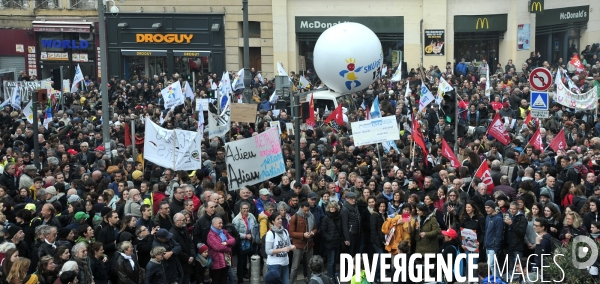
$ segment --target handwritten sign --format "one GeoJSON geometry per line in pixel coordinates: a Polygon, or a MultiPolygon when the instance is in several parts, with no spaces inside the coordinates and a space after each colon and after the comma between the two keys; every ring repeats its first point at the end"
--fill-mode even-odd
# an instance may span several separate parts
{"type": "Polygon", "coordinates": [[[466,247],[468,251],[473,252],[479,252],[479,243],[477,237],[476,231],[471,229],[461,228],[461,234],[462,244],[466,247]]]}
{"type": "Polygon", "coordinates": [[[44,80],[38,81],[39,80],[33,81],[3,81],[3,89],[4,99],[8,98],[13,94],[15,86],[19,88],[22,97],[22,101],[26,101],[30,100],[32,93],[41,88],[42,82],[46,81],[50,82],[50,78],[44,80]]]}
{"type": "Polygon", "coordinates": [[[201,151],[200,144],[202,135],[198,132],[179,130],[168,130],[161,127],[153,122],[147,116],[145,124],[144,158],[160,166],[172,169],[176,171],[181,170],[196,170],[202,168],[201,159],[201,151]]]}
{"type": "Polygon", "coordinates": [[[354,145],[357,146],[367,145],[396,140],[400,139],[399,135],[399,131],[395,116],[387,116],[387,117],[355,122],[351,123],[354,141],[354,145]]]}
{"type": "Polygon", "coordinates": [[[256,136],[228,143],[225,144],[226,160],[229,186],[229,190],[235,190],[248,185],[253,185],[283,174],[286,172],[280,144],[280,137],[276,128],[272,128],[256,136]]]}

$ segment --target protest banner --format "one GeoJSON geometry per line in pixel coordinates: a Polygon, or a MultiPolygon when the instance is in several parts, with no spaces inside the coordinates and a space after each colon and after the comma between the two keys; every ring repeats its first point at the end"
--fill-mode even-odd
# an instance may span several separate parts
{"type": "Polygon", "coordinates": [[[202,134],[194,131],[174,130],[168,130],[161,127],[153,122],[147,116],[145,124],[144,158],[149,161],[160,166],[172,169],[176,171],[181,170],[196,170],[202,168],[201,157],[201,150],[200,145],[202,134]]]}

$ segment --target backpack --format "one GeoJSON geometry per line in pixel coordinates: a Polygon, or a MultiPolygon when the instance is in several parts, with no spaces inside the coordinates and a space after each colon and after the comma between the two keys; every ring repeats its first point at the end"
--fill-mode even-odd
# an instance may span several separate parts
{"type": "Polygon", "coordinates": [[[575,171],[579,174],[582,179],[584,179],[586,178],[588,173],[590,173],[589,169],[584,165],[583,164],[581,165],[574,166],[575,171]]]}

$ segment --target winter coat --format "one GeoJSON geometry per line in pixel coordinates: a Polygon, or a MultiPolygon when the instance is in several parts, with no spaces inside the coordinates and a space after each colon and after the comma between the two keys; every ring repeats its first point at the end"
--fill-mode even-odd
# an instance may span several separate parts
{"type": "Polygon", "coordinates": [[[334,212],[326,212],[325,216],[321,222],[321,226],[319,231],[321,232],[323,244],[327,249],[338,249],[339,247],[342,234],[341,228],[341,224],[340,211],[334,212]]]}
{"type": "Polygon", "coordinates": [[[347,202],[344,202],[343,206],[340,212],[341,221],[342,225],[341,227],[343,234],[344,241],[351,241],[351,240],[359,237],[360,233],[360,214],[358,209],[356,205],[351,205],[347,202]]]}
{"type": "Polygon", "coordinates": [[[240,241],[244,240],[247,234],[252,234],[252,243],[256,244],[260,242],[260,231],[259,224],[257,220],[254,215],[248,214],[247,220],[248,224],[248,228],[240,212],[232,221],[232,223],[235,227],[239,234],[240,241]],[[250,232],[247,231],[250,230],[250,232]]]}
{"type": "Polygon", "coordinates": [[[207,245],[209,248],[209,255],[213,261],[211,267],[212,270],[221,269],[227,267],[228,263],[226,262],[226,258],[231,259],[231,255],[232,249],[235,244],[236,240],[224,229],[223,232],[227,238],[226,245],[223,245],[221,239],[218,234],[211,230],[210,230],[207,237],[207,245]]]}
{"type": "Polygon", "coordinates": [[[524,251],[525,247],[525,243],[524,240],[527,228],[527,221],[526,217],[523,213],[519,212],[517,215],[512,217],[512,224],[510,225],[505,224],[505,240],[508,245],[504,247],[512,251],[524,251]]]}
{"type": "MultiPolygon", "coordinates": [[[[410,221],[402,224],[396,225],[397,221],[402,219],[402,215],[398,213],[395,217],[386,219],[381,226],[379,231],[381,232],[384,237],[383,243],[385,243],[385,238],[391,231],[394,227],[394,233],[392,237],[387,245],[384,244],[386,250],[392,254],[396,254],[400,253],[398,246],[403,240],[408,240],[410,244],[410,234],[415,226],[415,221],[411,219],[410,221]]],[[[371,229],[374,230],[375,228],[371,229]]]]}
{"type": "Polygon", "coordinates": [[[380,214],[379,212],[373,212],[370,216],[370,228],[369,228],[371,236],[370,235],[371,242],[374,246],[379,247],[383,247],[385,244],[385,235],[382,231],[383,225],[387,218],[387,213],[380,214]]]}
{"type": "Polygon", "coordinates": [[[600,214],[596,214],[600,212],[600,211],[596,211],[595,213],[593,212],[589,212],[585,214],[584,213],[583,220],[584,226],[588,232],[591,232],[591,224],[594,222],[598,222],[600,218],[600,214]]]}
{"type": "Polygon", "coordinates": [[[142,271],[137,260],[137,256],[134,254],[131,255],[131,257],[134,262],[134,267],[132,268],[130,261],[120,254],[119,254],[116,265],[116,269],[118,274],[118,284],[143,284],[142,271]]]}
{"type": "Polygon", "coordinates": [[[207,236],[210,230],[210,228],[212,224],[212,218],[216,216],[216,213],[211,216],[207,215],[209,214],[204,214],[203,216],[199,218],[197,222],[195,223],[193,231],[193,236],[194,244],[196,245],[199,243],[206,243],[207,241],[207,236]]]}
{"type": "Polygon", "coordinates": [[[168,259],[163,259],[161,262],[166,274],[165,274],[168,283],[176,281],[179,276],[183,274],[183,270],[179,261],[177,255],[181,253],[182,250],[180,244],[175,241],[171,239],[166,243],[160,242],[156,237],[153,243],[153,247],[161,246],[165,248],[167,252],[173,252],[173,256],[168,259]]]}
{"type": "Polygon", "coordinates": [[[11,196],[12,196],[16,195],[18,188],[18,184],[17,180],[14,176],[10,176],[7,172],[3,172],[0,176],[0,185],[2,185],[6,187],[6,193],[11,196]]]}
{"type": "Polygon", "coordinates": [[[113,255],[116,251],[116,242],[115,244],[116,239],[114,231],[115,231],[115,227],[114,227],[107,225],[100,230],[96,239],[99,242],[103,244],[103,246],[105,253],[108,257],[111,260],[113,255]]]}
{"type": "Polygon", "coordinates": [[[109,279],[106,267],[102,259],[98,259],[92,256],[91,258],[90,256],[90,269],[94,279],[95,284],[108,284],[109,279]]]}
{"type": "Polygon", "coordinates": [[[191,238],[188,232],[187,227],[182,228],[178,228],[174,226],[169,231],[173,234],[173,238],[181,247],[181,253],[178,253],[177,256],[185,274],[189,274],[193,273],[193,269],[195,261],[190,264],[189,265],[188,261],[190,257],[195,258],[196,250],[191,238]]]}
{"type": "MultiPolygon", "coordinates": [[[[496,214],[492,215],[488,215],[486,218],[486,227],[484,248],[487,249],[493,250],[497,252],[501,249],[502,245],[504,224],[501,214],[496,214]]],[[[520,239],[523,240],[523,238],[520,239]]]]}
{"type": "Polygon", "coordinates": [[[141,204],[130,199],[126,202],[124,209],[124,214],[131,214],[137,218],[138,219],[142,218],[142,215],[140,210],[141,204]]]}
{"type": "Polygon", "coordinates": [[[312,237],[306,239],[303,233],[310,232],[315,236],[318,230],[317,225],[315,220],[314,223],[314,228],[309,231],[309,222],[308,218],[315,218],[310,211],[308,217],[301,216],[302,212],[300,209],[294,216],[292,216],[289,222],[289,227],[288,231],[292,240],[293,245],[298,249],[310,248],[314,247],[314,242],[312,237]]]}
{"type": "Polygon", "coordinates": [[[161,263],[157,263],[151,260],[146,266],[145,275],[145,284],[160,284],[167,283],[166,277],[165,273],[164,268],[161,263]]]}
{"type": "Polygon", "coordinates": [[[79,269],[77,279],[78,279],[80,283],[91,283],[93,280],[93,275],[90,267],[89,260],[90,259],[83,259],[73,258],[73,259],[77,264],[79,269]]]}
{"type": "Polygon", "coordinates": [[[435,215],[435,211],[427,216],[421,216],[417,217],[416,228],[415,226],[416,253],[437,253],[439,250],[439,244],[437,239],[441,232],[437,221],[435,215]],[[425,237],[421,238],[419,234],[422,232],[426,233],[425,237]]]}
{"type": "Polygon", "coordinates": [[[485,218],[481,215],[476,215],[472,217],[465,213],[465,217],[461,219],[461,220],[454,229],[460,234],[460,229],[462,228],[474,230],[476,232],[478,241],[481,248],[484,240],[483,237],[485,233],[485,218]]]}

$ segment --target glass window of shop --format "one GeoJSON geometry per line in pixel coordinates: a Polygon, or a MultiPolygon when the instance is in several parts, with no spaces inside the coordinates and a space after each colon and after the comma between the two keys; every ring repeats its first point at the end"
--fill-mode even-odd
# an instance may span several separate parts
{"type": "Polygon", "coordinates": [[[162,53],[154,52],[145,53],[142,51],[136,53],[140,55],[136,55],[128,56],[125,52],[123,58],[123,69],[125,77],[124,79],[128,80],[136,78],[140,79],[145,78],[151,78],[155,75],[161,75],[161,73],[166,73],[168,69],[167,70],[168,59],[166,55],[166,52],[162,53]]]}
{"type": "Polygon", "coordinates": [[[483,39],[474,34],[468,33],[472,35],[462,35],[460,39],[455,39],[454,56],[457,65],[464,57],[465,62],[474,62],[478,65],[484,59],[488,62],[489,66],[496,66],[497,62],[500,38],[494,37],[487,39],[483,39]]]}
{"type": "Polygon", "coordinates": [[[200,72],[204,74],[208,73],[211,69],[209,57],[207,56],[177,56],[177,53],[173,53],[175,54],[174,59],[174,68],[175,72],[181,75],[185,78],[189,75],[191,80],[192,73],[196,73],[200,72]]]}
{"type": "Polygon", "coordinates": [[[467,15],[463,16],[459,15],[454,15],[454,60],[456,65],[464,58],[466,62],[474,62],[477,66],[484,58],[488,64],[493,68],[489,71],[493,72],[498,62],[500,41],[502,40],[507,29],[507,14],[498,14],[494,15],[467,15]]]}
{"type": "Polygon", "coordinates": [[[38,78],[46,78],[52,76],[52,69],[63,67],[63,78],[73,78],[76,66],[79,65],[82,70],[83,74],[91,78],[95,78],[97,73],[96,66],[96,49],[93,34],[89,33],[76,33],[38,32],[37,35],[38,48],[39,52],[38,57],[43,64],[41,70],[41,76],[38,78]]]}

